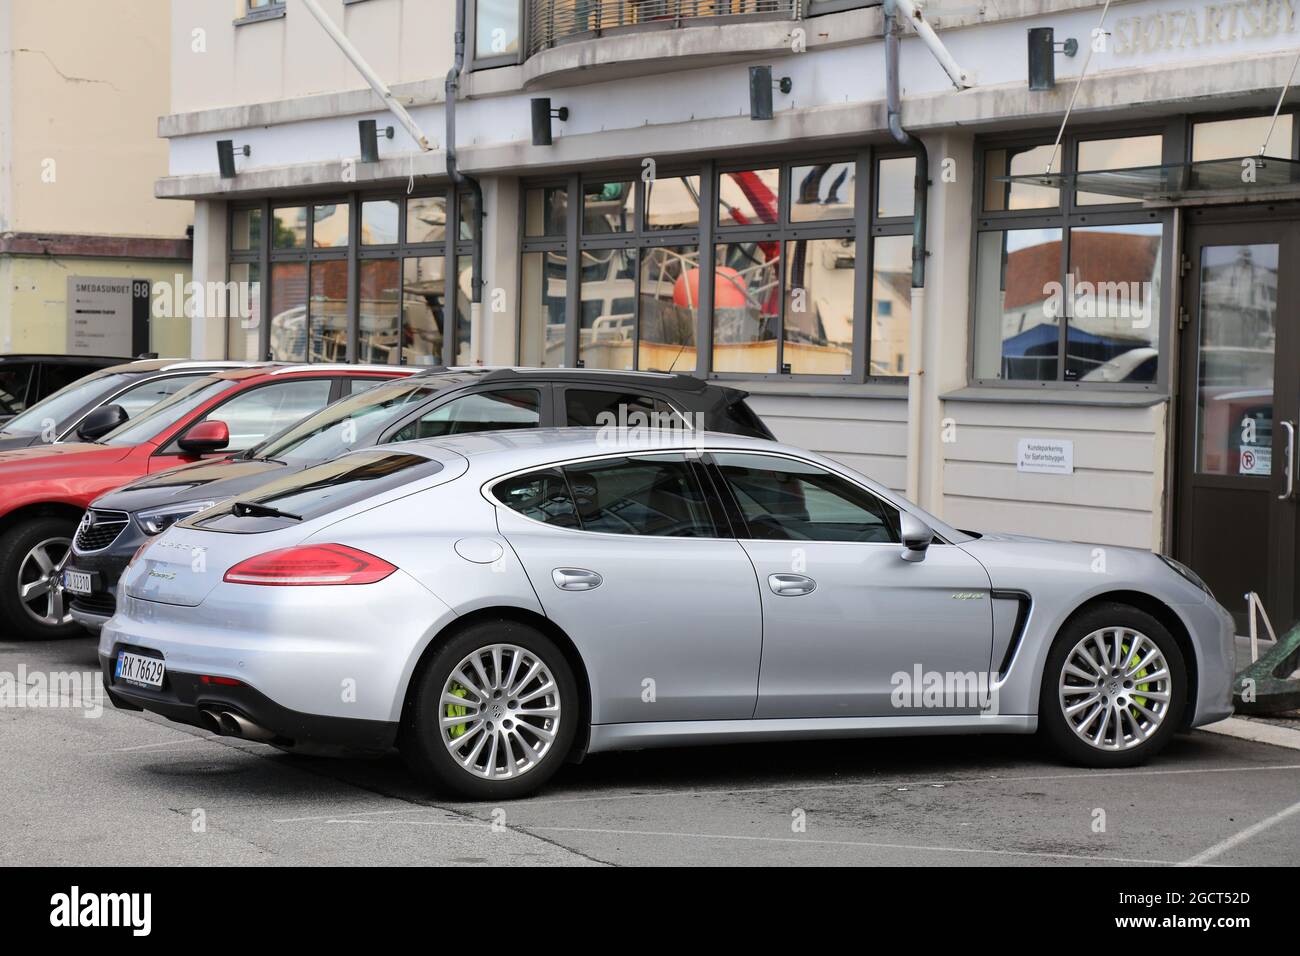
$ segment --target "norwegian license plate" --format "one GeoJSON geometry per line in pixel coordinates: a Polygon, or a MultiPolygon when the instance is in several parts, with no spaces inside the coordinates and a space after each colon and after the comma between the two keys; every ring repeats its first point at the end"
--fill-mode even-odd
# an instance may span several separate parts
{"type": "Polygon", "coordinates": [[[77,594],[90,595],[93,591],[91,573],[72,570],[63,570],[63,586],[64,590],[77,594]]]}
{"type": "Polygon", "coordinates": [[[163,659],[121,651],[118,655],[114,678],[138,685],[150,687],[161,687],[165,670],[165,665],[163,659]]]}

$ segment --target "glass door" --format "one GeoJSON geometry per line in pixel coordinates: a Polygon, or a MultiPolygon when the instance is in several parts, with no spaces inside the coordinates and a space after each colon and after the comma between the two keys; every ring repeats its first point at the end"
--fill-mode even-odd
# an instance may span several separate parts
{"type": "Polygon", "coordinates": [[[1299,250],[1297,222],[1275,219],[1252,222],[1191,224],[1185,248],[1187,266],[1181,380],[1177,555],[1201,575],[1245,632],[1246,592],[1257,591],[1279,632],[1295,622],[1297,501],[1294,486],[1297,414],[1300,403],[1300,342],[1296,330],[1299,250]]]}

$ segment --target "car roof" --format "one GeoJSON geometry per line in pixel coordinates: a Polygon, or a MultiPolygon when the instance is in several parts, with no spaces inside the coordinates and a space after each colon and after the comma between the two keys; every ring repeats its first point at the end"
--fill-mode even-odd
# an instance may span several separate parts
{"type": "Polygon", "coordinates": [[[502,473],[561,460],[611,454],[685,450],[705,447],[760,451],[781,451],[802,457],[817,457],[811,452],[765,439],[720,432],[641,428],[623,430],[598,427],[552,427],[471,433],[445,438],[411,440],[391,445],[394,449],[413,450],[435,459],[446,458],[448,453],[469,459],[475,468],[496,469],[502,473]]]}
{"type": "Polygon", "coordinates": [[[53,353],[8,353],[0,355],[0,363],[38,361],[64,362],[70,364],[109,363],[123,363],[132,361],[128,358],[119,356],[111,356],[53,353]]]}
{"type": "Polygon", "coordinates": [[[174,358],[158,358],[125,361],[120,364],[106,367],[101,371],[121,373],[138,373],[167,372],[185,370],[209,370],[216,371],[249,367],[265,364],[245,361],[223,360],[193,360],[174,358]]]}

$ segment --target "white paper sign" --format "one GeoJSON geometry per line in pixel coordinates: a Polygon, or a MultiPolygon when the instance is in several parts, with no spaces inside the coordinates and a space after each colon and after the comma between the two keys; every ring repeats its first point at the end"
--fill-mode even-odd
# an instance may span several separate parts
{"type": "Polygon", "coordinates": [[[1059,474],[1073,474],[1073,442],[1069,440],[1050,438],[1021,438],[1018,443],[1017,470],[1024,472],[1059,474]]]}
{"type": "Polygon", "coordinates": [[[1271,446],[1241,445],[1239,449],[1239,473],[1245,475],[1271,475],[1271,446]]]}

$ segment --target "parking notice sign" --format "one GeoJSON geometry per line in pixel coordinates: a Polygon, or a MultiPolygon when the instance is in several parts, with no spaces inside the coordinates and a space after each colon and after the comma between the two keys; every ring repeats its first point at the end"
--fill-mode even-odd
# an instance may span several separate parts
{"type": "Polygon", "coordinates": [[[1267,446],[1247,445],[1241,445],[1239,453],[1239,474],[1246,475],[1260,475],[1267,476],[1271,474],[1271,448],[1267,446]]]}

